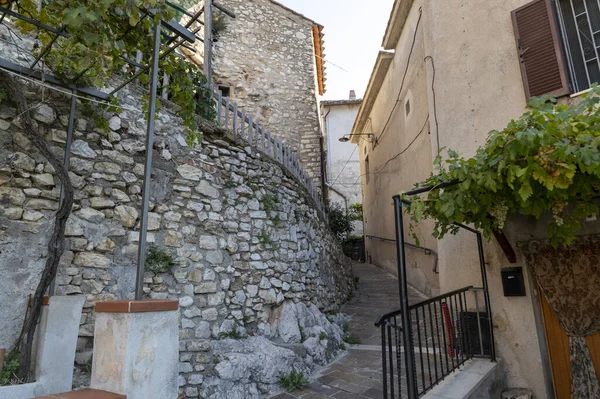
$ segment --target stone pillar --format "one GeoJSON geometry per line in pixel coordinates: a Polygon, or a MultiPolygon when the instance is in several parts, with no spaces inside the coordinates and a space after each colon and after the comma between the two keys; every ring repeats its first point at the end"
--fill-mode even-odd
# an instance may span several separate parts
{"type": "Polygon", "coordinates": [[[95,308],[96,313],[92,371],[91,388],[114,392],[126,395],[128,399],[176,399],[178,394],[179,327],[178,316],[178,300],[156,300],[134,301],[123,301],[97,302],[95,308]]]}

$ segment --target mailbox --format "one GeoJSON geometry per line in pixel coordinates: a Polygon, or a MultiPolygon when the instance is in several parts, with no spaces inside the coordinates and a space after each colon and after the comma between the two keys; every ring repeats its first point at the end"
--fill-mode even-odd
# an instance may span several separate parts
{"type": "Polygon", "coordinates": [[[504,294],[504,296],[526,296],[524,280],[522,267],[514,267],[512,268],[505,268],[501,270],[501,274],[504,294]]]}

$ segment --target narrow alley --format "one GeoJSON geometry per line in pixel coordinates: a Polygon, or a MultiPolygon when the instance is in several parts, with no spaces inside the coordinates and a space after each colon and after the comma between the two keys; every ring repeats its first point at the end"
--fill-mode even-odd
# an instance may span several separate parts
{"type": "MultiPolygon", "coordinates": [[[[355,263],[353,267],[354,274],[359,280],[358,288],[352,300],[343,306],[341,311],[351,317],[349,324],[349,330],[350,336],[357,338],[360,344],[348,346],[348,354],[342,357],[328,367],[324,368],[316,377],[311,378],[311,383],[301,390],[277,395],[272,399],[290,399],[294,398],[309,399],[332,398],[342,399],[365,398],[383,398],[382,381],[381,334],[379,329],[373,325],[379,316],[399,308],[398,281],[395,277],[375,266],[364,263],[355,263]]],[[[411,304],[426,298],[421,294],[409,286],[411,304]]]]}

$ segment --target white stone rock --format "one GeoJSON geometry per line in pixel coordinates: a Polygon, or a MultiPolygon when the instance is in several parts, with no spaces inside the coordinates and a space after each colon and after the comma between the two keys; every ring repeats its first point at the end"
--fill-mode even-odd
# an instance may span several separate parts
{"type": "Polygon", "coordinates": [[[31,177],[34,183],[35,184],[41,186],[51,187],[55,185],[54,178],[52,174],[48,173],[45,173],[37,175],[32,175],[31,177]]]}
{"type": "Polygon", "coordinates": [[[218,198],[219,196],[219,191],[214,187],[207,181],[206,180],[202,180],[199,185],[195,186],[195,190],[201,194],[207,197],[214,198],[218,198]]]}
{"type": "Polygon", "coordinates": [[[97,268],[102,268],[106,269],[110,266],[111,262],[109,258],[103,255],[97,253],[91,252],[78,252],[75,256],[73,263],[78,266],[97,268]]]}
{"type": "Polygon", "coordinates": [[[97,158],[97,152],[90,148],[89,144],[85,141],[78,139],[72,143],[71,150],[72,154],[80,156],[84,158],[97,158]]]}
{"type": "Polygon", "coordinates": [[[20,152],[16,152],[9,157],[11,165],[19,169],[24,170],[28,172],[33,172],[36,166],[35,160],[29,156],[25,154],[20,152]]]}
{"type": "Polygon", "coordinates": [[[145,144],[142,142],[137,140],[127,139],[126,140],[122,140],[120,143],[124,150],[131,154],[134,154],[140,152],[145,152],[145,144]]]}
{"type": "Polygon", "coordinates": [[[108,124],[109,128],[114,131],[119,130],[121,127],[121,120],[118,116],[114,116],[109,119],[108,124]]]}
{"type": "Polygon", "coordinates": [[[123,205],[119,205],[114,209],[115,213],[115,217],[120,220],[124,227],[130,228],[134,227],[137,221],[138,216],[138,212],[135,208],[128,206],[123,205]]]}
{"type": "Polygon", "coordinates": [[[179,305],[182,307],[186,308],[192,305],[193,305],[194,302],[192,298],[188,296],[183,297],[179,298],[179,305]]]}
{"type": "Polygon", "coordinates": [[[30,221],[37,221],[43,218],[44,214],[40,212],[27,209],[27,210],[24,211],[22,216],[23,220],[30,221]]]}
{"type": "Polygon", "coordinates": [[[45,104],[41,104],[40,106],[34,108],[32,113],[33,119],[38,121],[49,125],[53,123],[56,119],[56,113],[54,109],[45,104]]]}
{"type": "Polygon", "coordinates": [[[96,223],[100,222],[105,219],[105,214],[92,208],[88,207],[86,207],[77,212],[77,216],[85,220],[96,223]]]}
{"type": "Polygon", "coordinates": [[[210,250],[214,250],[218,249],[218,242],[216,237],[214,236],[209,236],[201,235],[200,238],[199,243],[199,247],[202,249],[210,250]]]}

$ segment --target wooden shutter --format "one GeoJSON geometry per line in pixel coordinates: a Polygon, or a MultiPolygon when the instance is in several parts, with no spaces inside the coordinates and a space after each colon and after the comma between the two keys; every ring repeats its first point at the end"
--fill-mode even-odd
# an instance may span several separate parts
{"type": "Polygon", "coordinates": [[[555,11],[551,0],[535,0],[511,12],[520,59],[522,76],[527,99],[533,96],[540,96],[546,94],[557,96],[565,95],[569,93],[566,69],[561,47],[561,44],[555,11]]]}

